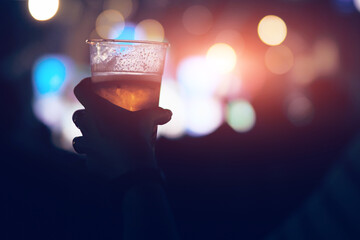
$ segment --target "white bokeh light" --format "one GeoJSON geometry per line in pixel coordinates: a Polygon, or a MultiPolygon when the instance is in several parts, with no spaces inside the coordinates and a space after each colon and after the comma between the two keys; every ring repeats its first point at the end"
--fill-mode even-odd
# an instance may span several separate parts
{"type": "Polygon", "coordinates": [[[353,0],[354,4],[356,9],[360,12],[360,0],[353,0]]]}
{"type": "Polygon", "coordinates": [[[193,56],[186,58],[180,62],[177,72],[177,77],[180,83],[182,89],[186,95],[191,96],[211,96],[214,92],[221,81],[221,77],[215,73],[211,67],[208,63],[205,57],[201,56],[193,56]]]}
{"type": "Polygon", "coordinates": [[[223,119],[222,108],[220,102],[215,99],[211,98],[207,98],[195,98],[187,99],[186,106],[186,118],[187,116],[186,129],[187,133],[191,136],[198,137],[207,135],[211,133],[217,129],[221,124],[223,119]]]}
{"type": "Polygon", "coordinates": [[[160,125],[158,128],[158,136],[164,136],[168,138],[180,138],[185,132],[185,126],[186,122],[185,113],[185,107],[184,102],[180,95],[180,90],[178,85],[176,81],[172,80],[164,79],[162,82],[160,97],[160,101],[159,106],[166,109],[170,109],[173,113],[172,118],[170,122],[164,125],[160,125]]]}
{"type": "Polygon", "coordinates": [[[39,21],[45,21],[50,19],[55,16],[58,10],[59,6],[59,0],[28,0],[28,8],[30,13],[33,18],[39,21]]]}

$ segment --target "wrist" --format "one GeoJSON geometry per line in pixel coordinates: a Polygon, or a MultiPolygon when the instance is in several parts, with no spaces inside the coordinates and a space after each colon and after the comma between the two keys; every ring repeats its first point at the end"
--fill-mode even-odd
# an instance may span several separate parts
{"type": "Polygon", "coordinates": [[[163,187],[166,185],[166,181],[165,176],[162,170],[156,167],[143,167],[145,168],[140,168],[129,171],[117,178],[112,180],[111,183],[112,188],[116,191],[120,191],[123,193],[125,193],[131,189],[141,188],[145,186],[152,187],[163,187]]]}

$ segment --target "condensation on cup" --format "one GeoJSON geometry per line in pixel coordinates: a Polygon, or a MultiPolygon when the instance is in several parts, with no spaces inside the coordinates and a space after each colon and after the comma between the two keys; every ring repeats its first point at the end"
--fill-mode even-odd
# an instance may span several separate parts
{"type": "Polygon", "coordinates": [[[161,82],[164,67],[166,52],[169,44],[167,43],[148,41],[129,41],[117,40],[94,39],[85,41],[90,45],[90,60],[93,86],[96,93],[114,104],[131,111],[136,111],[149,108],[157,107],[159,103],[159,99],[161,82]]]}

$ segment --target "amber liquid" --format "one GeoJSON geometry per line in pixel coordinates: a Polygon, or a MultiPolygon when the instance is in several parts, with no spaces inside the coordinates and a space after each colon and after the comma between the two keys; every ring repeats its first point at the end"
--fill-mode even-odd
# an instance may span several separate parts
{"type": "Polygon", "coordinates": [[[106,99],[114,104],[130,111],[136,111],[150,108],[157,107],[159,103],[159,99],[161,79],[161,75],[151,74],[133,74],[111,73],[93,73],[92,80],[95,92],[102,97],[106,99]]]}

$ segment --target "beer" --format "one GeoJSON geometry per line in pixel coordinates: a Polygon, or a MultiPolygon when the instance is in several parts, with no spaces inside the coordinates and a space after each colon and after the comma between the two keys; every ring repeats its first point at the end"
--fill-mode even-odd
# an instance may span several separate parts
{"type": "Polygon", "coordinates": [[[144,73],[138,74],[134,73],[108,72],[93,72],[92,80],[95,92],[102,97],[106,99],[114,104],[130,111],[137,111],[143,109],[157,107],[159,102],[160,87],[161,81],[161,75],[144,73]]]}

